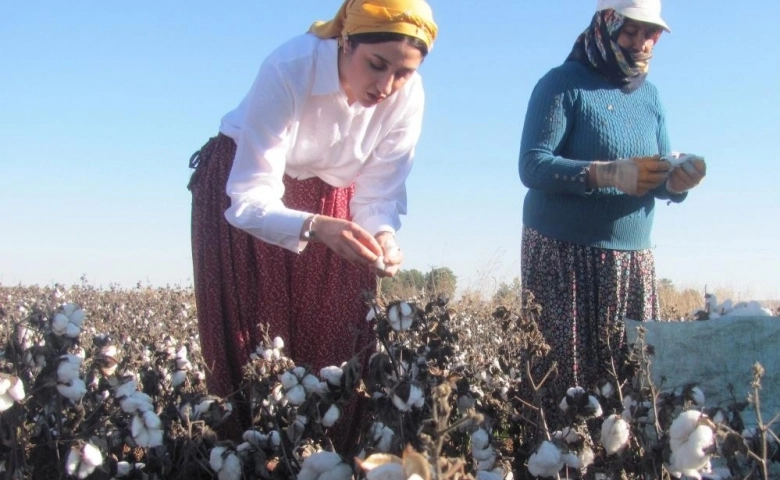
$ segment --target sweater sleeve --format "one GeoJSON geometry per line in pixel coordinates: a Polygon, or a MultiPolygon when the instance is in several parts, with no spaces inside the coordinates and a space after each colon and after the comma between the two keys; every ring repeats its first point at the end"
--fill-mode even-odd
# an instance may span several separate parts
{"type": "Polygon", "coordinates": [[[587,168],[591,162],[565,158],[559,154],[565,145],[573,124],[573,117],[576,106],[576,91],[570,88],[563,73],[554,69],[547,74],[537,83],[530,98],[523,127],[519,160],[519,175],[524,185],[529,188],[557,194],[586,194],[587,188],[586,182],[587,168]]]}

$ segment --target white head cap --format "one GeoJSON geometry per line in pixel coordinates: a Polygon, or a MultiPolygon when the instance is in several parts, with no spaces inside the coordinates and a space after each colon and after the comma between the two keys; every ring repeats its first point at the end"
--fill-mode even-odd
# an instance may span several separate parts
{"type": "Polygon", "coordinates": [[[672,32],[667,24],[661,17],[661,0],[597,0],[597,11],[608,9],[613,9],[620,14],[628,18],[638,21],[658,25],[668,32],[672,32]]]}

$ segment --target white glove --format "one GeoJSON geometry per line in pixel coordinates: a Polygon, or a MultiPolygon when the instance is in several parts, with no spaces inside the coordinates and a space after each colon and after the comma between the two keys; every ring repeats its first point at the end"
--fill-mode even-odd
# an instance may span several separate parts
{"type": "Polygon", "coordinates": [[[661,161],[659,156],[639,157],[609,161],[596,161],[591,163],[588,176],[590,188],[614,187],[627,194],[638,196],[644,195],[660,185],[666,180],[671,167],[668,162],[661,161]]]}

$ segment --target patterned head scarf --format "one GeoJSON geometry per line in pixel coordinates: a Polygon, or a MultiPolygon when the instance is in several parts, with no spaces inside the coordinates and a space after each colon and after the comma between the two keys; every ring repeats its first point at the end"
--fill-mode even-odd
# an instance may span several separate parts
{"type": "Polygon", "coordinates": [[[601,74],[611,82],[619,86],[626,91],[634,91],[644,83],[649,66],[647,62],[636,62],[628,51],[620,46],[616,41],[626,18],[612,9],[605,9],[595,13],[589,27],[579,35],[566,61],[578,61],[601,74]]]}
{"type": "Polygon", "coordinates": [[[335,17],[331,20],[325,22],[321,21],[315,22],[308,30],[321,38],[338,38],[343,39],[352,34],[369,33],[396,33],[403,34],[422,40],[431,51],[439,28],[434,21],[432,11],[428,4],[423,0],[345,0],[335,17]]]}

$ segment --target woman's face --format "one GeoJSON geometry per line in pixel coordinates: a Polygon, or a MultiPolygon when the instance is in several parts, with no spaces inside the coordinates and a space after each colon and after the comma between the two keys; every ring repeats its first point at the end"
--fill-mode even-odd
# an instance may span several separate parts
{"type": "Polygon", "coordinates": [[[626,18],[625,22],[620,31],[617,42],[620,46],[630,52],[634,56],[635,60],[648,60],[652,54],[653,48],[661,33],[661,29],[659,26],[626,18]]]}
{"type": "Polygon", "coordinates": [[[339,74],[342,87],[346,93],[350,104],[356,102],[365,107],[373,107],[402,88],[406,82],[419,67],[424,58],[420,50],[403,41],[392,41],[373,44],[359,44],[352,47],[347,41],[339,60],[339,74]]]}

